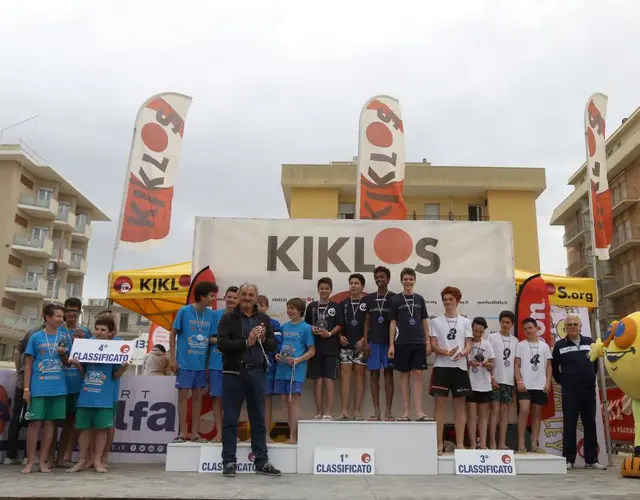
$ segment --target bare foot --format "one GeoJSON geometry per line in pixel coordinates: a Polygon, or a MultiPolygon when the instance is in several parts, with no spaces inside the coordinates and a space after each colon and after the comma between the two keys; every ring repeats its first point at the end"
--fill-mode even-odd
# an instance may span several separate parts
{"type": "Polygon", "coordinates": [[[32,472],[33,464],[28,462],[21,472],[21,474],[29,474],[32,472]]]}
{"type": "Polygon", "coordinates": [[[107,473],[108,471],[106,467],[103,464],[99,463],[95,463],[95,465],[94,469],[96,473],[107,473]]]}
{"type": "Polygon", "coordinates": [[[51,473],[51,467],[50,469],[47,462],[46,464],[42,465],[42,463],[39,467],[39,469],[41,473],[51,473]]]}
{"type": "Polygon", "coordinates": [[[94,464],[93,460],[88,460],[85,464],[84,469],[89,469],[94,468],[94,464]]]}
{"type": "Polygon", "coordinates": [[[84,469],[85,467],[85,460],[81,458],[78,461],[72,468],[66,470],[67,473],[73,473],[78,472],[84,469]]]}

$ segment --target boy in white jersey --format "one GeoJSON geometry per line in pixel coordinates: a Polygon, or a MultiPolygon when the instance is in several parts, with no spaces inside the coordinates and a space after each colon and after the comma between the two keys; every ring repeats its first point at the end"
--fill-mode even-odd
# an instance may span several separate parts
{"type": "Polygon", "coordinates": [[[500,331],[491,333],[488,339],[496,356],[491,382],[494,391],[489,424],[489,440],[491,449],[508,449],[506,442],[506,437],[509,421],[509,414],[510,408],[513,403],[513,396],[515,383],[514,372],[514,362],[518,341],[511,333],[516,318],[512,311],[502,311],[499,316],[500,326],[500,331]],[[499,424],[498,438],[495,435],[499,424]]]}
{"type": "Polygon", "coordinates": [[[471,449],[487,449],[487,433],[490,405],[493,393],[491,385],[491,373],[494,361],[494,351],[489,341],[482,338],[487,327],[486,319],[477,316],[472,322],[473,337],[471,351],[468,357],[468,364],[470,368],[469,376],[472,392],[467,398],[467,410],[468,432],[471,449]]]}
{"type": "Polygon", "coordinates": [[[538,337],[538,326],[536,320],[529,317],[524,319],[522,323],[525,339],[519,343],[516,350],[515,367],[515,377],[517,384],[517,398],[519,405],[518,434],[518,453],[526,452],[525,443],[525,433],[530,411],[532,416],[531,431],[531,451],[535,453],[544,452],[539,448],[538,443],[541,421],[541,407],[548,403],[547,393],[551,390],[552,372],[552,354],[548,345],[538,337]]]}
{"type": "Polygon", "coordinates": [[[445,405],[450,391],[453,397],[454,418],[456,441],[456,448],[463,450],[466,420],[465,407],[465,399],[471,391],[467,365],[467,357],[471,351],[472,331],[470,320],[458,314],[457,307],[462,297],[460,289],[449,286],[441,291],[441,297],[445,310],[445,314],[434,319],[431,326],[430,332],[432,352],[436,355],[430,383],[430,394],[435,397],[435,416],[437,423],[438,454],[442,454],[444,450],[443,443],[443,436],[445,420],[445,405]]]}

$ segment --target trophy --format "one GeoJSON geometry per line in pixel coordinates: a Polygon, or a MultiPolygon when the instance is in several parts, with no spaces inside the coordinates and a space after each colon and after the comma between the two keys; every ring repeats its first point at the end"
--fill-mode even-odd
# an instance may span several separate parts
{"type": "MultiPolygon", "coordinates": [[[[480,350],[480,351],[476,353],[473,359],[478,363],[484,363],[485,359],[485,357],[482,350],[480,350]]],[[[478,367],[475,366],[471,368],[473,372],[476,373],[478,372],[478,367]]]]}
{"type": "Polygon", "coordinates": [[[286,363],[290,358],[294,358],[294,346],[291,344],[286,344],[284,345],[283,345],[279,354],[281,361],[286,363]]]}

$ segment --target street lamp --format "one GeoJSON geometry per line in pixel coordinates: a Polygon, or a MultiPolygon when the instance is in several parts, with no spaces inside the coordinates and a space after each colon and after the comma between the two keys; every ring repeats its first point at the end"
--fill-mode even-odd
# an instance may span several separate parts
{"type": "Polygon", "coordinates": [[[3,132],[7,130],[22,124],[26,122],[30,121],[39,117],[39,115],[35,115],[31,117],[23,120],[19,122],[15,123],[4,128],[0,129],[0,144],[3,132]]]}

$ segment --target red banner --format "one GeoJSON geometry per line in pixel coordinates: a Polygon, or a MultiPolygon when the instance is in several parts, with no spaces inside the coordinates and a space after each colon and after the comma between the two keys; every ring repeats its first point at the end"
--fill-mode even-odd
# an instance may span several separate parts
{"type": "Polygon", "coordinates": [[[405,173],[405,154],[404,131],[399,101],[389,96],[376,96],[368,101],[362,111],[360,118],[360,129],[358,161],[358,177],[356,219],[405,220],[408,216],[403,197],[403,188],[405,173]]]}
{"type": "Polygon", "coordinates": [[[609,415],[609,422],[611,437],[612,441],[634,442],[635,430],[635,425],[632,410],[632,401],[630,397],[626,396],[621,389],[616,387],[607,389],[607,395],[609,415]]]}
{"type": "Polygon", "coordinates": [[[606,159],[607,161],[605,132],[608,97],[598,93],[591,96],[587,103],[585,111],[585,132],[587,151],[587,170],[589,182],[589,195],[592,218],[594,226],[595,254],[600,260],[609,260],[609,250],[613,237],[613,222],[611,194],[608,184],[606,159]]]}
{"type": "MultiPolygon", "coordinates": [[[[531,276],[524,281],[519,290],[516,301],[516,322],[515,329],[518,340],[524,340],[524,335],[521,323],[525,318],[530,317],[536,320],[539,329],[538,335],[553,351],[554,339],[551,333],[551,307],[548,287],[539,273],[531,276]]],[[[551,417],[555,415],[553,388],[549,394],[549,401],[546,407],[542,408],[541,417],[543,420],[551,417]]]]}

